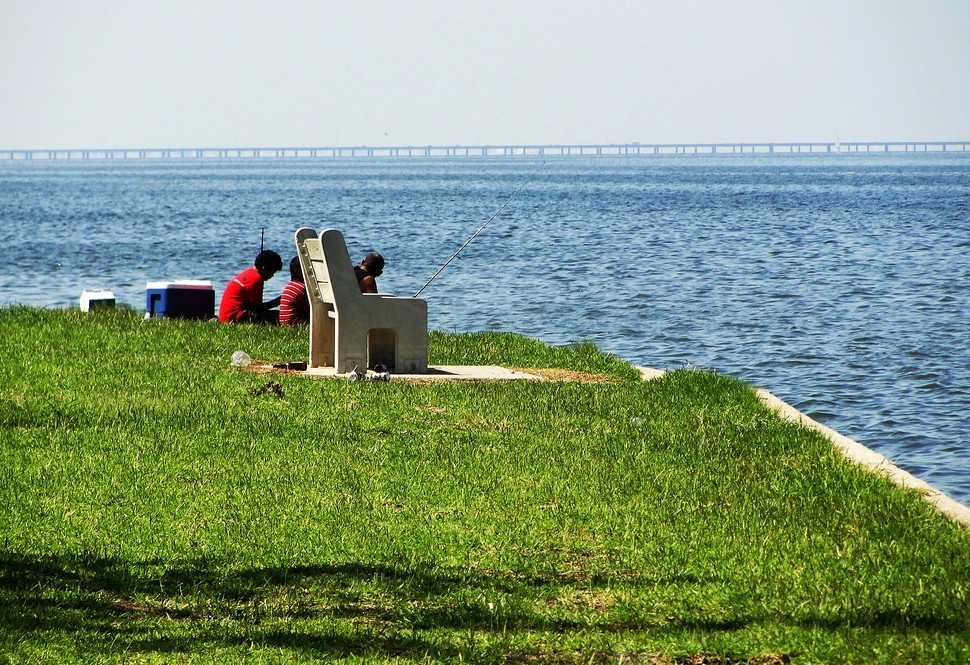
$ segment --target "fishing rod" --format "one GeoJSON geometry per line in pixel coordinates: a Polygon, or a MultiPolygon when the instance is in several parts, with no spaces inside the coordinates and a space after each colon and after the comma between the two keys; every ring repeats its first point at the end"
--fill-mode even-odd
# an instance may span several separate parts
{"type": "Polygon", "coordinates": [[[535,176],[546,162],[542,162],[532,173],[512,194],[468,239],[427,281],[412,297],[417,297],[458,255],[463,250],[485,229],[488,225],[515,197],[535,176]]]}

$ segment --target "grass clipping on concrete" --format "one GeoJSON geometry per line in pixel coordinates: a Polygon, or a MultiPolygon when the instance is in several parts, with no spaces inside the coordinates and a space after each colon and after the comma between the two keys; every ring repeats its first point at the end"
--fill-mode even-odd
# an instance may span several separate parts
{"type": "Polygon", "coordinates": [[[306,360],[304,330],[143,319],[131,312],[84,313],[12,307],[0,310],[0,543],[0,653],[5,662],[305,662],[313,660],[563,663],[612,662],[678,663],[965,662],[970,654],[970,534],[909,493],[846,462],[822,436],[777,418],[762,406],[749,385],[710,373],[685,369],[645,383],[632,367],[586,344],[558,349],[511,334],[430,335],[431,364],[494,364],[597,375],[611,380],[422,384],[313,379],[286,372],[270,377],[231,368],[230,355],[238,348],[267,363],[306,360]]]}

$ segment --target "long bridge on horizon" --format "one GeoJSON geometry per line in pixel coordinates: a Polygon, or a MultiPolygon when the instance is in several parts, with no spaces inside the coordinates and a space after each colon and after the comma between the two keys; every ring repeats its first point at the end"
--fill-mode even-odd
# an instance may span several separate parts
{"type": "Polygon", "coordinates": [[[374,157],[468,157],[608,155],[686,155],[797,154],[963,152],[970,150],[970,141],[839,141],[831,142],[682,143],[527,144],[480,145],[370,146],[208,148],[39,149],[0,149],[0,162],[23,160],[175,159],[266,159],[374,157]]]}

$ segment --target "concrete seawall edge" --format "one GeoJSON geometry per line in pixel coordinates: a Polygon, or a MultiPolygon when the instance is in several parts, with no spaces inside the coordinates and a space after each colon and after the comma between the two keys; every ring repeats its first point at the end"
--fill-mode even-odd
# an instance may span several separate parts
{"type": "MultiPolygon", "coordinates": [[[[757,394],[761,402],[784,419],[795,422],[819,432],[828,438],[845,457],[867,469],[888,477],[893,483],[917,492],[930,504],[956,521],[970,527],[970,509],[932,486],[900,468],[884,456],[812,419],[764,389],[757,389],[757,394]]],[[[666,374],[663,370],[636,366],[644,380],[656,379],[666,374]]]]}

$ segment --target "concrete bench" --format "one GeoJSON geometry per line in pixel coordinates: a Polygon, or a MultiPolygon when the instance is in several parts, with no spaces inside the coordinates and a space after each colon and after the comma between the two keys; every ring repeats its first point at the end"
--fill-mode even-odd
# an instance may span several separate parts
{"type": "Polygon", "coordinates": [[[302,268],[310,305],[310,348],[309,367],[333,367],[336,373],[361,372],[380,364],[397,373],[426,373],[428,368],[427,302],[422,299],[381,294],[364,294],[360,291],[343,236],[337,229],[328,229],[318,234],[311,228],[301,228],[294,233],[297,251],[302,268]]]}

